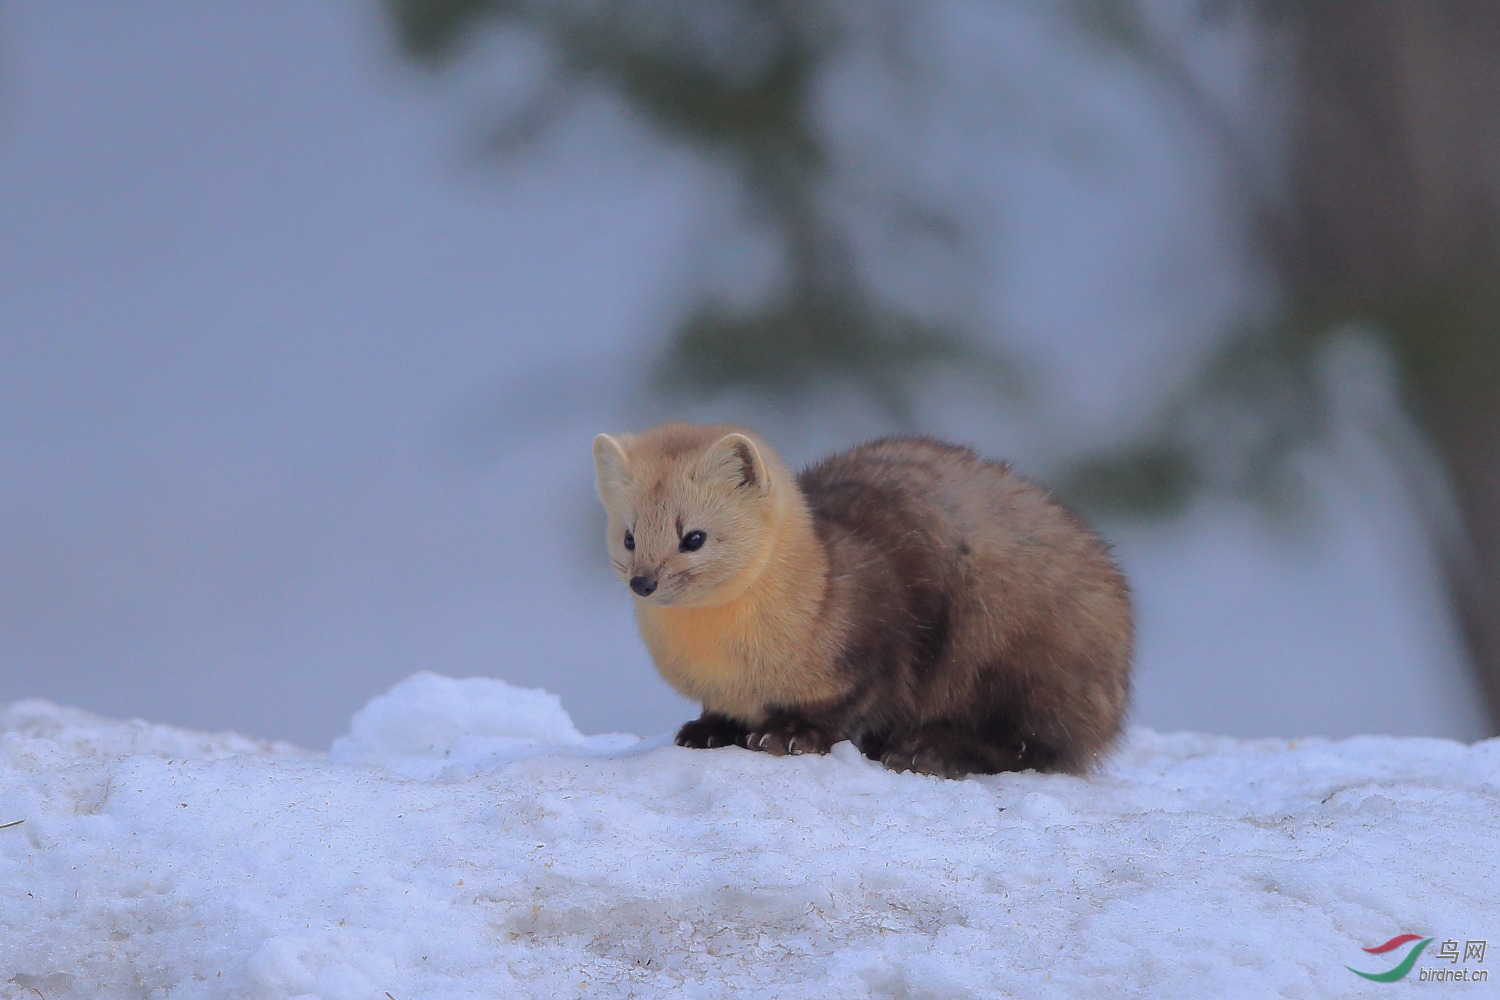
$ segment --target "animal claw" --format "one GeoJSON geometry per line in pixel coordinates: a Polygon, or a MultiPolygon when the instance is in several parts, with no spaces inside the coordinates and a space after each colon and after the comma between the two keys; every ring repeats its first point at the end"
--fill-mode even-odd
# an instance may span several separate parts
{"type": "Polygon", "coordinates": [[[797,739],[794,737],[787,742],[787,750],[789,754],[796,755],[803,753],[797,746],[797,739]]]}
{"type": "Polygon", "coordinates": [[[882,760],[882,764],[889,769],[898,773],[912,770],[916,760],[913,755],[893,752],[885,755],[882,760]]]}
{"type": "Polygon", "coordinates": [[[756,747],[759,749],[765,749],[771,734],[769,732],[761,735],[759,739],[756,743],[756,747]]]}

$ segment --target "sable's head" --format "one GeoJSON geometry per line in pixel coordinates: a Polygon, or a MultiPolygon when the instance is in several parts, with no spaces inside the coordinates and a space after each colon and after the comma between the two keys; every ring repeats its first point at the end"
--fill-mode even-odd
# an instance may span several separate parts
{"type": "Polygon", "coordinates": [[[616,572],[639,598],[659,606],[713,603],[727,594],[742,575],[753,569],[768,546],[779,519],[778,490],[785,470],[769,451],[746,434],[727,427],[669,424],[635,435],[597,435],[593,446],[599,495],[609,516],[607,546],[616,572]]]}

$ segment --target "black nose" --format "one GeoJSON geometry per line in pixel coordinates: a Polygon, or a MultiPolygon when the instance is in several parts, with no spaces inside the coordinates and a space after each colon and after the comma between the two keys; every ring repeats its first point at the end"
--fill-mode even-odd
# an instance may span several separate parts
{"type": "Polygon", "coordinates": [[[657,580],[653,578],[645,576],[634,576],[629,582],[630,587],[638,596],[645,597],[653,593],[657,586],[657,580]]]}

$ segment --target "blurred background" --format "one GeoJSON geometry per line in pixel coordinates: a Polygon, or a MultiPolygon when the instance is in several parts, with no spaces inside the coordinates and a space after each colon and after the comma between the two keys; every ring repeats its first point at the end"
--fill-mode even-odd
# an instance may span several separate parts
{"type": "Polygon", "coordinates": [[[1347,3],[934,0],[436,0],[208,5],[9,2],[0,7],[0,702],[39,696],[108,714],[327,746],[363,702],[416,670],[488,676],[556,691],[584,731],[665,732],[695,712],[658,679],[634,631],[628,592],[609,574],[592,478],[590,438],[671,418],[744,421],[797,462],[885,432],[930,432],[1009,458],[1099,522],[1134,581],[1141,618],[1134,723],[1244,735],[1423,734],[1473,740],[1498,731],[1500,679],[1500,5],[1473,2],[1347,3]]]}

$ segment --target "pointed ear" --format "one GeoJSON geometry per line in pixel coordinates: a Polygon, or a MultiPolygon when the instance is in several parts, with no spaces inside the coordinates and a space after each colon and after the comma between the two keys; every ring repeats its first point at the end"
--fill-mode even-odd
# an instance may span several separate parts
{"type": "Polygon", "coordinates": [[[763,494],[769,492],[772,484],[769,471],[755,443],[745,435],[738,433],[729,433],[710,445],[701,458],[698,467],[698,479],[709,482],[720,482],[735,488],[747,487],[763,494]]]}
{"type": "Polygon", "coordinates": [[[619,440],[607,434],[600,433],[594,440],[593,451],[596,470],[597,490],[601,501],[608,507],[613,499],[618,497],[629,478],[627,457],[624,448],[619,440]]]}

